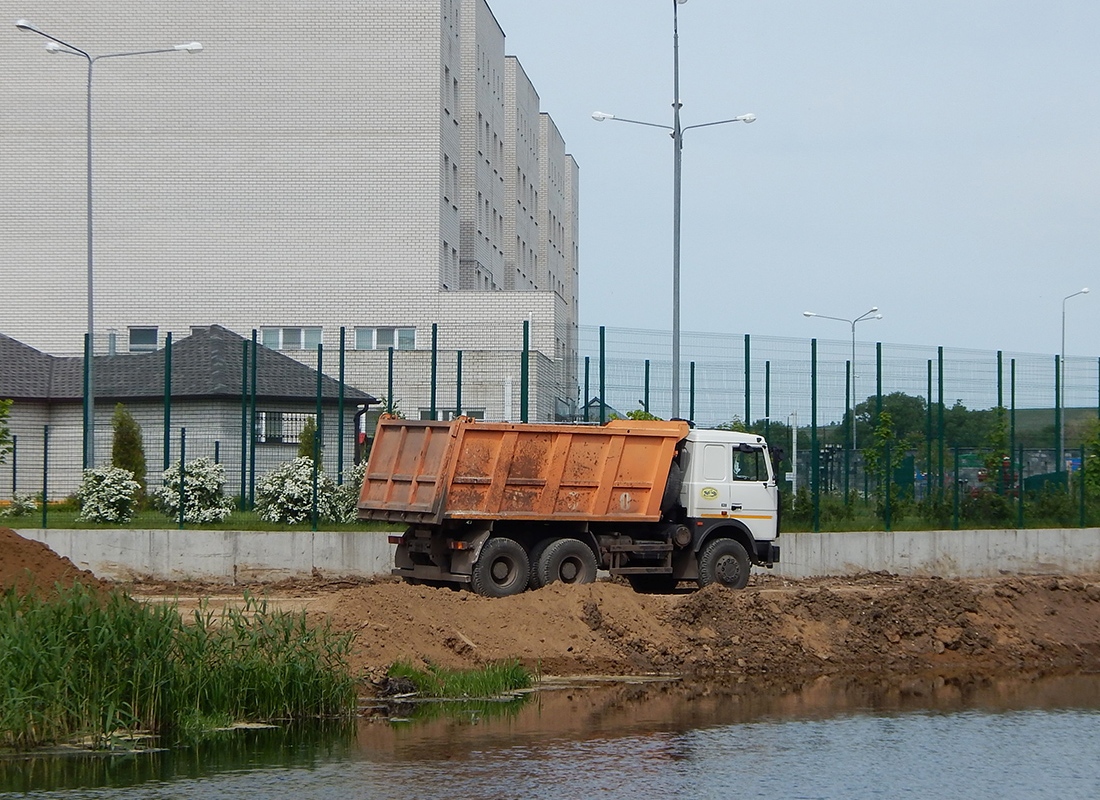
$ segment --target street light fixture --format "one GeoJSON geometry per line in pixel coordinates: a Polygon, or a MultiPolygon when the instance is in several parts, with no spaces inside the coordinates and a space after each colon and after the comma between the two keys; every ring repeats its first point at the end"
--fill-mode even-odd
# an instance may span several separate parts
{"type": "Polygon", "coordinates": [[[1089,293],[1089,289],[1086,287],[1063,298],[1062,302],[1061,339],[1059,381],[1059,415],[1060,419],[1059,436],[1058,472],[1064,471],[1065,465],[1065,429],[1066,425],[1065,414],[1065,341],[1066,319],[1066,302],[1071,298],[1089,293]]]}
{"type": "Polygon", "coordinates": [[[851,409],[846,409],[850,414],[852,448],[853,452],[857,449],[856,428],[854,414],[856,399],[856,325],[863,321],[883,319],[883,315],[878,312],[877,305],[858,317],[853,319],[824,315],[809,311],[802,312],[805,317],[813,317],[844,322],[849,324],[851,328],[851,347],[852,351],[851,362],[851,409]]]}
{"type": "Polygon", "coordinates": [[[672,106],[674,113],[672,126],[620,117],[609,113],[597,111],[591,117],[598,122],[609,120],[660,128],[670,131],[674,146],[673,247],[673,304],[672,327],[672,399],[671,414],[673,418],[679,417],[680,387],[680,254],[682,149],[683,135],[687,130],[737,122],[750,123],[756,121],[756,115],[749,113],[726,119],[682,127],[680,119],[681,104],[679,86],[678,5],[684,4],[688,0],[673,0],[674,99],[672,106]]]}
{"type": "Polygon", "coordinates": [[[86,118],[86,231],[87,333],[88,341],[85,366],[84,431],[84,464],[86,468],[95,466],[94,406],[94,285],[92,143],[92,96],[93,68],[96,62],[101,59],[176,52],[196,53],[204,49],[200,42],[192,42],[165,48],[93,55],[82,49],[44,31],[25,19],[19,19],[14,24],[20,30],[36,34],[49,40],[44,49],[51,54],[58,53],[83,57],[87,63],[86,118]]]}

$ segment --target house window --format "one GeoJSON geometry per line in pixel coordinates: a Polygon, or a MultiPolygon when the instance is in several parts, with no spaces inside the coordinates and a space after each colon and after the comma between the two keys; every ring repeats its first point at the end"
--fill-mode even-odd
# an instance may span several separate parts
{"type": "Polygon", "coordinates": [[[261,327],[262,344],[270,349],[279,350],[315,350],[322,340],[322,327],[261,327]]]}
{"type": "Polygon", "coordinates": [[[315,419],[315,415],[308,413],[277,411],[257,411],[256,442],[270,444],[287,443],[297,446],[307,421],[315,419]]]}
{"type": "Polygon", "coordinates": [[[129,341],[128,348],[130,352],[145,352],[157,350],[158,340],[158,327],[129,327],[129,341]]]}
{"type": "Polygon", "coordinates": [[[397,350],[415,350],[415,327],[355,327],[355,349],[360,350],[384,350],[392,347],[397,350]]]}

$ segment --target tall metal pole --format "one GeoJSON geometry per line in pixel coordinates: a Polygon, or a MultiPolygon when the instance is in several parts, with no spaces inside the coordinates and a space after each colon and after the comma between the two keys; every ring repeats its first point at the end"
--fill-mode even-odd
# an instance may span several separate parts
{"type": "Polygon", "coordinates": [[[93,221],[93,157],[92,138],[93,96],[92,92],[94,65],[100,59],[173,52],[197,52],[203,49],[201,44],[197,42],[150,50],[104,54],[93,56],[84,50],[41,30],[25,19],[19,19],[14,23],[18,29],[39,35],[49,40],[46,48],[51,54],[58,53],[83,57],[87,61],[86,95],[86,298],[87,309],[86,316],[88,340],[85,381],[86,385],[84,447],[88,466],[95,467],[94,404],[94,276],[93,221]]]}
{"type": "Polygon", "coordinates": [[[1058,410],[1060,419],[1058,447],[1059,446],[1057,471],[1061,473],[1064,469],[1065,455],[1065,416],[1064,412],[1065,402],[1065,341],[1066,319],[1066,302],[1071,298],[1088,293],[1090,289],[1086,287],[1063,298],[1062,303],[1061,338],[1061,344],[1059,360],[1060,364],[1060,371],[1058,393],[1060,406],[1058,410]]]}
{"type": "Polygon", "coordinates": [[[672,339],[672,396],[671,415],[673,419],[679,417],[680,387],[680,254],[682,162],[682,130],[680,118],[679,66],[678,43],[678,0],[673,0],[674,100],[672,106],[674,111],[672,136],[674,148],[673,231],[673,288],[672,339]]]}

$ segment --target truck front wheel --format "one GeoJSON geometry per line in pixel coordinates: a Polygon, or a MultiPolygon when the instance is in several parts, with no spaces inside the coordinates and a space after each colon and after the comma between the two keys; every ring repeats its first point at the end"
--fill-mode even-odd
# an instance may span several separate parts
{"type": "Polygon", "coordinates": [[[517,594],[525,590],[528,584],[530,565],[527,555],[522,546],[514,540],[504,537],[493,537],[486,541],[472,570],[471,577],[471,587],[478,594],[491,597],[502,597],[517,594]]]}
{"type": "Polygon", "coordinates": [[[537,565],[538,581],[541,587],[556,581],[571,584],[587,584],[595,581],[597,572],[596,558],[592,550],[586,544],[575,538],[566,538],[553,541],[544,549],[538,559],[537,565]]]}
{"type": "Polygon", "coordinates": [[[710,542],[705,546],[699,557],[699,586],[703,587],[716,582],[729,588],[743,589],[748,583],[750,568],[749,557],[744,547],[734,539],[721,538],[710,542]]]}

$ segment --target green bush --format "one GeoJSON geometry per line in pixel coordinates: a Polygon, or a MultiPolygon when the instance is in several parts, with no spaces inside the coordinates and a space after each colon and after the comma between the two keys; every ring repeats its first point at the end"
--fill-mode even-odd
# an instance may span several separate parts
{"type": "Polygon", "coordinates": [[[146,475],[147,469],[141,428],[132,415],[122,403],[117,403],[112,418],[113,435],[112,444],[112,466],[129,471],[140,487],[139,496],[143,496],[146,490],[146,475]]]}
{"type": "MultiPolygon", "coordinates": [[[[225,474],[223,466],[207,458],[199,458],[185,464],[183,490],[185,495],[184,510],[184,521],[191,523],[221,522],[233,512],[233,500],[224,495],[225,474]]],[[[164,473],[164,486],[155,491],[157,506],[172,519],[178,519],[180,511],[180,464],[177,459],[164,473]]]]}
{"type": "Polygon", "coordinates": [[[80,519],[95,522],[125,523],[131,520],[135,511],[135,499],[140,489],[140,485],[129,470],[113,467],[105,467],[84,470],[77,496],[80,506],[80,519]]]}
{"type": "MultiPolygon", "coordinates": [[[[311,519],[314,500],[313,476],[314,466],[312,459],[300,457],[293,461],[284,463],[263,477],[258,483],[256,489],[256,510],[264,521],[278,523],[298,523],[311,519]]],[[[318,519],[337,520],[337,510],[334,502],[335,486],[332,480],[318,468],[316,499],[318,519]]]]}

